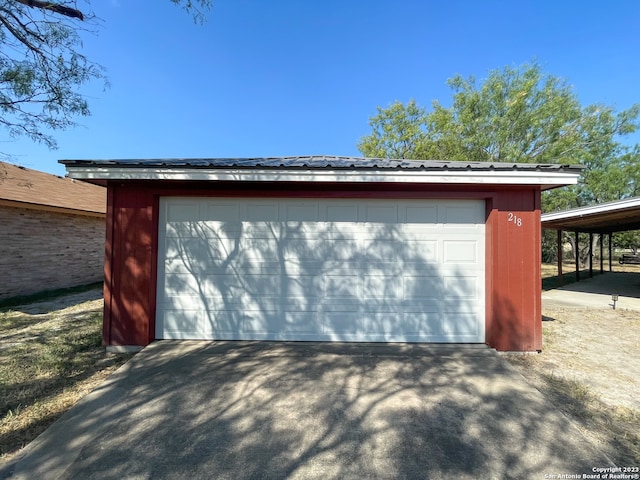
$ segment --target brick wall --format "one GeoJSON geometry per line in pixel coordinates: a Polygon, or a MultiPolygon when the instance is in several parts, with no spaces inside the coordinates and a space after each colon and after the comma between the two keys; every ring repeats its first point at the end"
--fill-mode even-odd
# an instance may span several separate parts
{"type": "Polygon", "coordinates": [[[102,280],[103,274],[105,227],[105,218],[92,217],[36,210],[0,206],[0,299],[42,291],[79,285],[102,280]]]}

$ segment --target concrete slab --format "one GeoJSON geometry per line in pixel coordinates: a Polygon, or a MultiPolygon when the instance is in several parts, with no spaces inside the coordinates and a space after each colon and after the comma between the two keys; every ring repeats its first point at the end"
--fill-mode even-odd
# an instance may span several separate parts
{"type": "Polygon", "coordinates": [[[569,306],[599,308],[612,308],[612,294],[618,294],[619,298],[615,308],[620,308],[640,311],[640,273],[620,272],[609,272],[589,278],[555,289],[542,292],[542,298],[543,306],[569,306]]]}
{"type": "Polygon", "coordinates": [[[143,350],[29,446],[22,457],[0,472],[0,478],[29,479],[130,479],[359,478],[399,479],[404,478],[545,478],[544,475],[591,473],[591,468],[613,465],[580,432],[498,354],[487,348],[466,348],[459,346],[167,341],[155,343],[143,350]]]}

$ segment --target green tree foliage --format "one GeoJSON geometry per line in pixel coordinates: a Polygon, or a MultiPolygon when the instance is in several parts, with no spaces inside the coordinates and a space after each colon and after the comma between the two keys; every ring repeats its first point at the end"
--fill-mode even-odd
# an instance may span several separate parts
{"type": "Polygon", "coordinates": [[[536,62],[516,68],[507,67],[489,72],[488,77],[480,84],[473,78],[466,79],[458,75],[447,81],[453,92],[451,107],[446,107],[436,100],[429,111],[412,100],[405,104],[397,101],[386,108],[378,107],[377,114],[370,119],[371,133],[360,140],[358,147],[362,154],[369,157],[506,162],[581,164],[586,167],[581,183],[574,188],[549,192],[544,198],[544,209],[548,211],[622,198],[630,195],[638,189],[640,149],[631,149],[620,142],[621,138],[637,130],[639,126],[640,104],[618,113],[612,107],[601,105],[582,106],[572,89],[561,79],[545,73],[536,62]]]}
{"type": "MultiPolygon", "coordinates": [[[[510,67],[490,71],[486,79],[479,84],[473,77],[466,79],[459,75],[447,80],[453,94],[450,108],[435,100],[429,111],[412,100],[405,104],[397,101],[386,108],[378,107],[376,115],[370,118],[371,133],[363,137],[357,145],[361,153],[369,157],[526,163],[579,164],[586,167],[578,185],[544,192],[542,207],[545,212],[560,210],[620,199],[640,194],[640,146],[631,147],[622,143],[623,138],[639,129],[640,104],[618,113],[613,107],[598,104],[582,106],[573,90],[564,80],[543,72],[536,62],[515,68],[510,67]]],[[[544,235],[543,254],[547,260],[555,256],[555,232],[544,235]]]]}
{"type": "MultiPolygon", "coordinates": [[[[56,141],[49,132],[74,126],[76,117],[89,115],[89,104],[80,92],[82,86],[93,80],[106,80],[103,67],[93,62],[81,53],[81,32],[86,31],[95,25],[93,13],[79,9],[76,1],[12,0],[0,0],[0,125],[13,137],[26,136],[51,148],[56,148],[56,141]]],[[[210,7],[211,0],[170,0],[191,14],[196,21],[202,21],[204,11],[210,7]]]]}

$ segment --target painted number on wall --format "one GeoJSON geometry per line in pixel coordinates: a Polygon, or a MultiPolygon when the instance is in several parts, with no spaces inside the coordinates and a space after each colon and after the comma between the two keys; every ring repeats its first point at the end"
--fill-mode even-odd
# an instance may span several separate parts
{"type": "Polygon", "coordinates": [[[510,222],[514,224],[515,226],[520,227],[522,226],[522,217],[520,217],[510,212],[508,215],[508,222],[510,222]]]}

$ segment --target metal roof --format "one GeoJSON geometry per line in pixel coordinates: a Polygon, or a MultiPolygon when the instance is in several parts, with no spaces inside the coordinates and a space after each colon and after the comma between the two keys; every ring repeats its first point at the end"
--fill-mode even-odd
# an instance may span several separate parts
{"type": "Polygon", "coordinates": [[[579,208],[558,212],[544,214],[541,216],[542,228],[593,233],[610,233],[640,229],[640,197],[628,199],[579,208]]]}
{"type": "Polygon", "coordinates": [[[518,163],[418,160],[390,159],[343,156],[297,156],[242,158],[220,158],[134,159],[78,160],[59,160],[64,166],[81,167],[92,166],[108,168],[112,167],[147,168],[152,167],[175,168],[199,168],[214,169],[218,168],[257,169],[364,169],[378,170],[382,169],[407,170],[415,169],[428,170],[505,171],[558,171],[570,173],[580,173],[584,167],[574,165],[558,164],[540,164],[518,163]]]}

